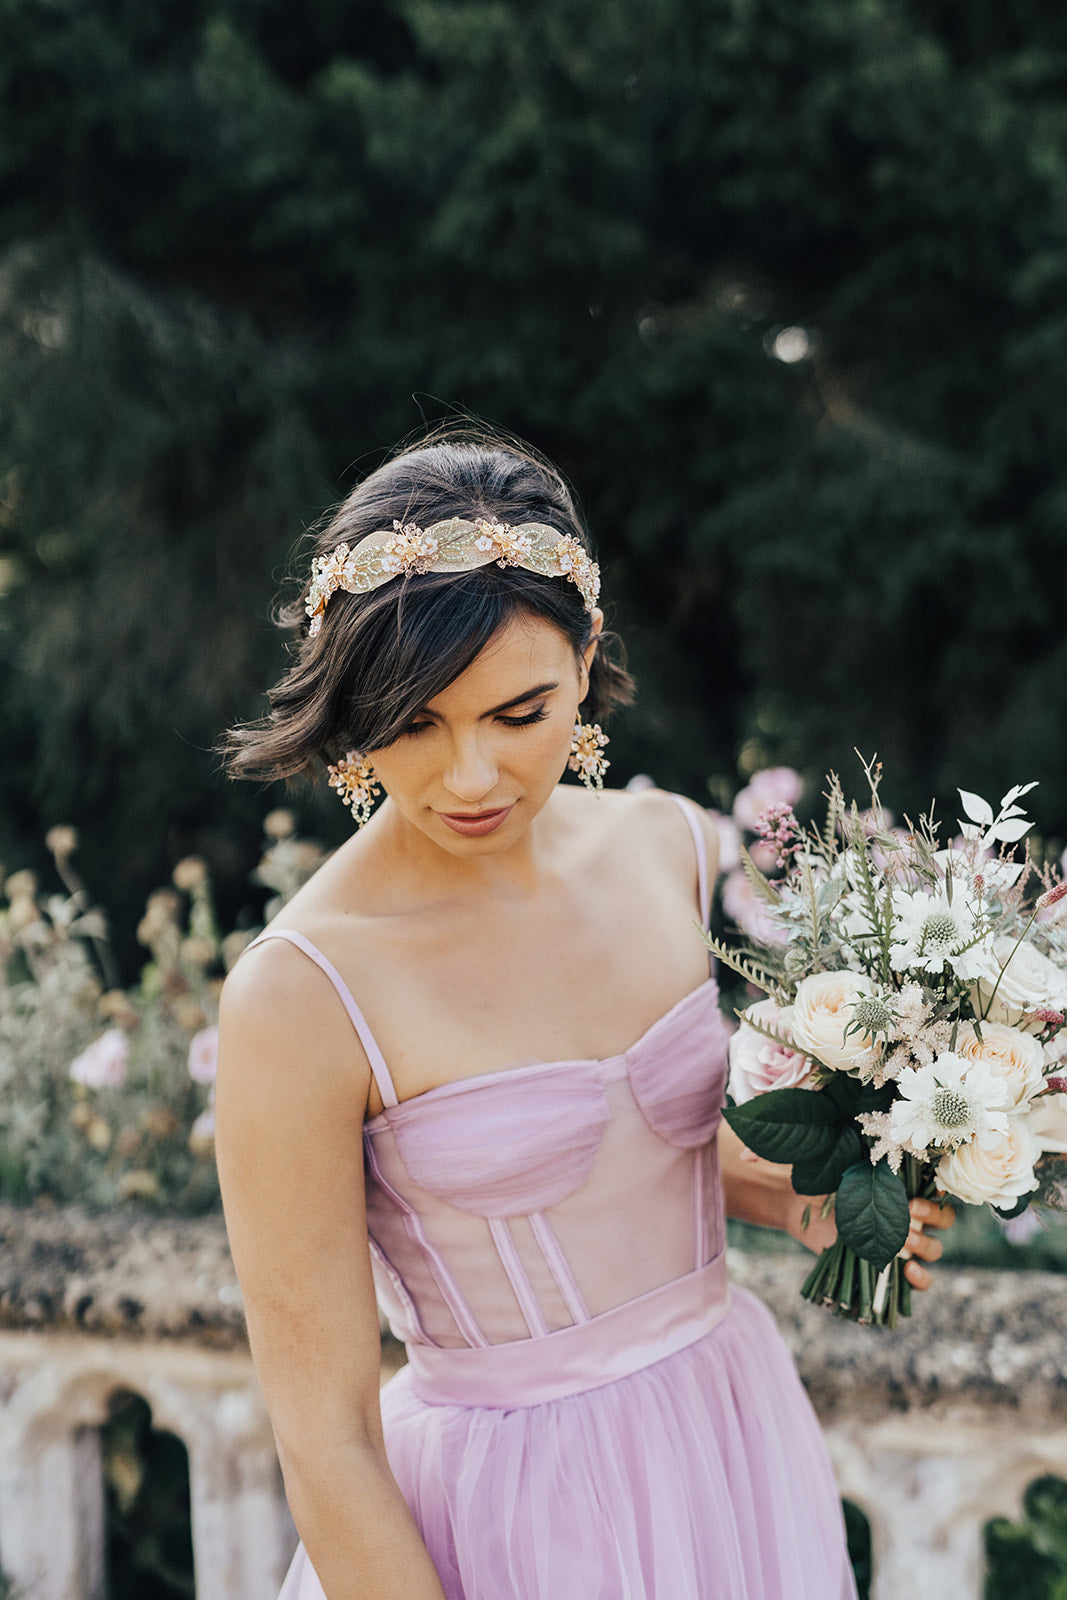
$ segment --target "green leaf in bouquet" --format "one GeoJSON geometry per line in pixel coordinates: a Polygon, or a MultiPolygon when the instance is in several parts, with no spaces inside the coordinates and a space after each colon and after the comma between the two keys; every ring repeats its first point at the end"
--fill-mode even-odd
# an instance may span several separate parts
{"type": "Polygon", "coordinates": [[[1040,1191],[1036,1188],[1021,1197],[1010,1207],[1003,1207],[995,1206],[991,1208],[997,1217],[1003,1220],[1010,1220],[1023,1214],[1029,1207],[1040,1191]]]}
{"type": "Polygon", "coordinates": [[[745,846],[741,843],[740,848],[742,868],[747,879],[756,894],[767,903],[775,907],[779,906],[779,893],[776,887],[758,868],[745,846]]]}
{"type": "Polygon", "coordinates": [[[909,1231],[910,1217],[907,1193],[902,1179],[882,1160],[873,1166],[865,1160],[856,1163],[845,1172],[837,1188],[835,1215],[839,1238],[876,1271],[880,1271],[894,1258],[905,1243],[909,1231]]]}
{"type": "Polygon", "coordinates": [[[866,1149],[862,1136],[851,1123],[838,1124],[836,1142],[823,1158],[815,1160],[794,1160],[791,1175],[791,1183],[795,1192],[802,1195],[828,1195],[837,1189],[845,1173],[864,1159],[866,1149]]]}
{"type": "Polygon", "coordinates": [[[876,1088],[873,1084],[860,1084],[859,1092],[854,1103],[853,1114],[876,1112],[887,1112],[892,1105],[895,1095],[894,1083],[890,1082],[876,1088]]]}
{"type": "Polygon", "coordinates": [[[841,1174],[861,1158],[865,1147],[848,1111],[844,1113],[828,1091],[791,1088],[771,1091],[739,1106],[727,1108],[723,1117],[748,1147],[764,1159],[793,1165],[792,1184],[797,1193],[817,1195],[834,1188],[841,1174]]]}

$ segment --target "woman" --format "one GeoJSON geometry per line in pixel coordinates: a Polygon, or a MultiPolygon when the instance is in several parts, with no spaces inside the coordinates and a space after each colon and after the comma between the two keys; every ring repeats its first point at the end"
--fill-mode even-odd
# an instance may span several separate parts
{"type": "MultiPolygon", "coordinates": [[[[325,759],[339,794],[363,823],[379,786],[387,798],[243,957],[225,985],[217,1108],[219,1166],[231,1242],[300,1545],[283,1600],[844,1600],[853,1593],[836,1493],[811,1409],[766,1310],[723,1276],[724,1209],[800,1236],[802,1206],[782,1169],[744,1160],[720,1118],[727,1038],[695,919],[706,920],[717,840],[699,808],[659,792],[594,794],[558,782],[569,764],[596,790],[605,764],[598,722],[631,688],[602,636],[597,577],[572,500],[556,471],[514,445],[460,437],[416,448],[389,461],[351,494],[322,536],[306,596],[298,654],[265,724],[233,734],[233,770],[281,777],[325,759]],[[380,1393],[376,1288],[410,1362],[380,1393]]],[[[918,1227],[908,1243],[929,1262],[941,1251],[918,1227]]],[[[943,1226],[949,1215],[919,1200],[915,1221],[943,1226]]],[[[804,1241],[821,1248],[833,1225],[815,1224],[804,1241]]],[[[916,1288],[929,1280],[918,1259],[905,1269],[916,1288]]]]}

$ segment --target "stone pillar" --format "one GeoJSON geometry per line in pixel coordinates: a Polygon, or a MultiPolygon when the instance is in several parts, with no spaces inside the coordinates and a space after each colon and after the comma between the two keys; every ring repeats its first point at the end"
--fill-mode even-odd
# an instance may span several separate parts
{"type": "Polygon", "coordinates": [[[860,1416],[837,1413],[826,1425],[827,1439],[842,1493],[861,1507],[870,1520],[872,1535],[872,1600],[916,1600],[916,1596],[935,1593],[956,1600],[982,1600],[984,1589],[984,1527],[994,1516],[1018,1517],[1025,1485],[1047,1473],[1067,1477],[1067,1431],[1043,1420],[969,1408],[962,1413],[946,1410],[860,1416]]]}
{"type": "Polygon", "coordinates": [[[0,1439],[0,1566],[26,1600],[101,1600],[105,1590],[104,1513],[99,1431],[94,1427],[65,1427],[50,1418],[44,1426],[32,1427],[18,1437],[6,1429],[0,1439]]]}
{"type": "Polygon", "coordinates": [[[181,1432],[188,1449],[193,1542],[197,1600],[261,1600],[278,1594],[297,1539],[288,1510],[272,1439],[264,1433],[261,1419],[247,1394],[236,1390],[219,1394],[189,1393],[181,1432]]]}
{"type": "Polygon", "coordinates": [[[982,1600],[984,1581],[983,1527],[987,1519],[981,1508],[990,1459],[972,1463],[953,1456],[914,1457],[888,1452],[870,1463],[881,1485],[881,1511],[872,1516],[873,1555],[872,1600],[913,1600],[920,1594],[937,1593],[956,1600],[982,1600]]]}

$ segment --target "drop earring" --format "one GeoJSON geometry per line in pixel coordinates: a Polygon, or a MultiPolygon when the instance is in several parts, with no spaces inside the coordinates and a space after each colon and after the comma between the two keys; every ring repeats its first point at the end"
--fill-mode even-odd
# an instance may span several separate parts
{"type": "Polygon", "coordinates": [[[374,801],[381,791],[370,760],[359,752],[351,750],[337,763],[327,767],[329,787],[336,789],[342,802],[351,810],[357,826],[361,827],[369,820],[373,807],[374,801]]]}
{"type": "Polygon", "coordinates": [[[574,728],[568,765],[569,769],[578,773],[583,784],[594,794],[602,789],[604,776],[610,764],[601,752],[609,741],[599,724],[585,724],[578,718],[574,728]]]}

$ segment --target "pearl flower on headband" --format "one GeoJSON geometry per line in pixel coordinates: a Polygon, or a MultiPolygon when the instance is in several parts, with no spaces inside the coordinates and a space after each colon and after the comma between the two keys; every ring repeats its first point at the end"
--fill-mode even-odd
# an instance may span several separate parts
{"type": "Polygon", "coordinates": [[[403,574],[470,571],[495,561],[500,567],[517,566],[547,576],[563,576],[575,584],[581,594],[587,611],[593,610],[600,592],[599,568],[578,541],[549,526],[533,522],[515,526],[490,520],[451,518],[423,530],[414,524],[395,521],[391,529],[375,530],[353,548],[344,543],[313,561],[305,611],[310,620],[309,637],[318,635],[329,597],[339,588],[351,593],[366,593],[403,574]]]}

